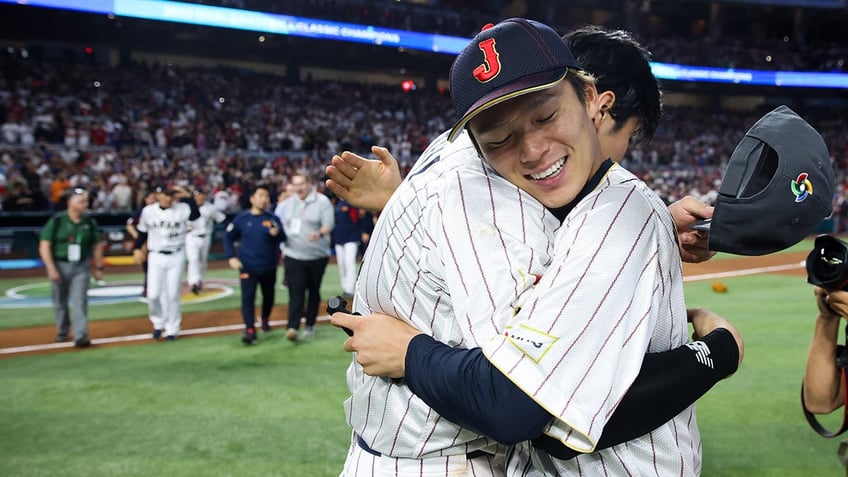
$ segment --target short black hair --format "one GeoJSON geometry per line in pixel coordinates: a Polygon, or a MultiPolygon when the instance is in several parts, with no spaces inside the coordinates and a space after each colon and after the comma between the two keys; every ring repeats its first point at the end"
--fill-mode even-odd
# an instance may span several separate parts
{"type": "Polygon", "coordinates": [[[614,130],[620,129],[629,118],[634,117],[639,120],[638,140],[648,142],[654,135],[662,115],[663,105],[661,88],[650,67],[651,53],[634,39],[630,33],[622,30],[609,30],[596,26],[586,26],[567,33],[563,38],[571,50],[579,66],[596,77],[596,85],[598,92],[611,91],[617,96],[609,112],[616,123],[614,130]]]}

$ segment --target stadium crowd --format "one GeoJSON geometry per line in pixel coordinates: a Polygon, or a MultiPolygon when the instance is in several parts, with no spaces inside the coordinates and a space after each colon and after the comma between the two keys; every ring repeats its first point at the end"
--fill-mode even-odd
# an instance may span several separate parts
{"type": "MultiPolygon", "coordinates": [[[[527,2],[515,1],[471,1],[441,0],[431,5],[391,0],[310,0],[294,2],[269,2],[261,0],[196,0],[190,2],[290,15],[403,30],[467,37],[472,37],[485,22],[513,16],[525,16],[528,10],[527,2]]],[[[743,69],[848,72],[848,45],[844,42],[830,42],[780,38],[775,41],[757,40],[753,37],[739,38],[729,35],[711,35],[705,31],[695,37],[686,38],[669,36],[655,38],[634,32],[636,37],[652,52],[656,61],[669,63],[743,69]]],[[[558,29],[564,32],[581,25],[559,25],[558,29]]],[[[837,10],[833,15],[846,15],[837,10]]],[[[752,26],[749,30],[753,33],[758,30],[752,26]]]]}
{"type": "MultiPolygon", "coordinates": [[[[332,155],[348,149],[365,155],[372,144],[387,146],[399,159],[404,173],[434,137],[446,129],[454,116],[447,96],[424,88],[406,93],[398,86],[329,81],[290,82],[278,76],[227,69],[208,69],[139,64],[118,68],[27,61],[9,54],[1,59],[4,83],[0,94],[0,184],[3,212],[54,210],[62,206],[62,191],[75,186],[90,190],[91,211],[130,211],[139,208],[147,191],[164,182],[204,189],[221,209],[231,214],[249,208],[248,197],[257,183],[270,184],[272,197],[284,189],[293,171],[303,168],[320,179],[332,155]]],[[[724,165],[743,134],[769,107],[747,112],[669,106],[653,142],[634,145],[624,161],[630,169],[638,172],[670,203],[689,193],[713,201],[724,165]]],[[[821,132],[832,153],[841,193],[833,199],[841,207],[848,166],[848,126],[831,110],[797,111],[821,132]]]]}

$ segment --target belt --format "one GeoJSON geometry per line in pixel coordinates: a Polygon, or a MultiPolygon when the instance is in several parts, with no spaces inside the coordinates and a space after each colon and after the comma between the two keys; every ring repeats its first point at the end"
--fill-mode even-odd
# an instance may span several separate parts
{"type": "MultiPolygon", "coordinates": [[[[368,453],[377,457],[381,457],[381,454],[377,451],[369,447],[365,441],[357,434],[355,434],[356,439],[357,443],[360,448],[368,453]]],[[[465,454],[468,459],[488,456],[493,454],[480,450],[476,450],[465,454]]]]}
{"type": "Polygon", "coordinates": [[[177,248],[179,249],[171,250],[161,250],[151,251],[149,252],[156,253],[157,253],[165,255],[169,255],[181,252],[183,248],[177,248]]]}
{"type": "Polygon", "coordinates": [[[206,234],[198,234],[200,235],[195,235],[196,238],[205,238],[206,236],[206,234]]]}

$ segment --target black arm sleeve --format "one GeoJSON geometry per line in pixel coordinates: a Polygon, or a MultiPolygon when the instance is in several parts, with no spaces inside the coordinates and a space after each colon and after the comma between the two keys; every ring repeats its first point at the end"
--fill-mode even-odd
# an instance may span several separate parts
{"type": "MultiPolygon", "coordinates": [[[[534,437],[534,445],[561,459],[571,458],[579,454],[541,432],[552,417],[530,398],[522,392],[487,360],[480,349],[453,349],[424,335],[418,335],[411,341],[406,358],[406,382],[412,391],[444,417],[462,426],[506,444],[520,442],[529,436],[534,437]]],[[[735,372],[738,362],[738,349],[730,331],[718,328],[703,339],[709,351],[696,347],[683,346],[666,352],[646,354],[640,373],[610,419],[596,449],[609,447],[645,434],[666,422],[694,402],[722,378],[735,372]]]]}
{"type": "Polygon", "coordinates": [[[189,220],[197,220],[200,216],[200,212],[196,202],[193,197],[184,197],[179,199],[179,201],[185,203],[189,205],[191,211],[189,216],[189,220]]]}
{"type": "Polygon", "coordinates": [[[143,246],[146,241],[148,236],[148,232],[144,232],[138,231],[138,235],[135,240],[134,243],[134,250],[139,249],[143,246]]]}
{"type": "Polygon", "coordinates": [[[552,417],[488,361],[480,348],[468,349],[453,348],[438,341],[429,336],[421,334],[414,337],[409,346],[405,360],[405,381],[411,390],[441,415],[451,421],[504,444],[514,444],[539,436],[552,417]]]}

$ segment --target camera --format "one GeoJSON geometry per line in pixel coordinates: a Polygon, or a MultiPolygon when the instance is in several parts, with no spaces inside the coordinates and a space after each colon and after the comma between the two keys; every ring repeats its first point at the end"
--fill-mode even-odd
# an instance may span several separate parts
{"type": "Polygon", "coordinates": [[[813,249],[807,257],[806,262],[807,282],[813,285],[818,286],[828,291],[843,290],[848,290],[848,243],[833,236],[825,234],[816,237],[813,249]]]}

